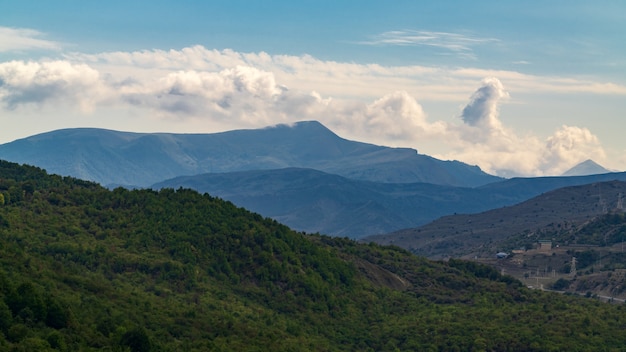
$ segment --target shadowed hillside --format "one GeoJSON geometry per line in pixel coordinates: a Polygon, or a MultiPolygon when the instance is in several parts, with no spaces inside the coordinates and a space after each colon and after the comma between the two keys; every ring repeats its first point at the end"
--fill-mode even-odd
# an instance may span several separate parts
{"type": "Polygon", "coordinates": [[[368,237],[365,241],[372,241],[383,244],[392,244],[409,249],[414,253],[435,258],[450,256],[457,257],[470,257],[478,254],[492,256],[498,248],[511,237],[524,233],[526,237],[535,234],[529,241],[534,242],[542,238],[537,238],[536,231],[550,227],[554,229],[570,229],[590,221],[612,209],[617,207],[620,195],[626,195],[626,182],[618,181],[611,181],[561,188],[541,195],[514,206],[500,208],[476,214],[460,214],[446,216],[421,227],[404,230],[385,235],[368,237]]]}
{"type": "Polygon", "coordinates": [[[179,177],[152,185],[153,189],[185,187],[212,194],[286,224],[295,229],[308,232],[318,232],[342,237],[359,238],[368,235],[385,233],[399,229],[424,224],[438,217],[455,212],[467,212],[481,210],[486,210],[495,205],[500,206],[508,203],[497,194],[470,188],[463,188],[420,183],[386,183],[359,181],[310,169],[286,168],[288,169],[252,171],[179,177]]]}

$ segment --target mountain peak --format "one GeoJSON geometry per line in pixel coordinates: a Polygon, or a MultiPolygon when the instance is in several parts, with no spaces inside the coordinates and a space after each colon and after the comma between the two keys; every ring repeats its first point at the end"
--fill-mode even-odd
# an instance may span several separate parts
{"type": "Polygon", "coordinates": [[[275,169],[290,167],[311,168],[355,179],[392,183],[396,182],[407,183],[420,182],[464,186],[476,186],[495,181],[495,177],[461,163],[444,162],[430,157],[418,154],[415,150],[403,148],[392,148],[348,140],[339,136],[318,121],[303,121],[298,123],[277,125],[260,129],[246,129],[214,133],[184,134],[158,133],[133,133],[94,129],[69,129],[55,131],[22,140],[0,145],[0,159],[39,166],[53,173],[81,178],[107,185],[129,185],[145,187],[160,181],[182,175],[275,169]]]}
{"type": "Polygon", "coordinates": [[[581,176],[599,174],[610,173],[611,171],[598,164],[591,159],[587,159],[573,167],[561,175],[564,176],[581,176]]]}
{"type": "Polygon", "coordinates": [[[290,124],[280,124],[266,128],[266,129],[283,130],[288,131],[292,134],[296,131],[296,135],[303,134],[313,134],[317,136],[323,135],[335,137],[339,138],[336,134],[324,125],[318,121],[312,120],[308,121],[301,121],[290,124]]]}

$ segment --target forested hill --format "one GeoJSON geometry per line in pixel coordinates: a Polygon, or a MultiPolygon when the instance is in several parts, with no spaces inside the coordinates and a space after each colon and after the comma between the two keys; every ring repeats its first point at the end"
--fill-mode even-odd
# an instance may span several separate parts
{"type": "Polygon", "coordinates": [[[500,276],[496,270],[473,263],[453,260],[447,263],[426,261],[398,248],[358,244],[351,240],[296,233],[273,220],[267,219],[214,197],[189,190],[109,190],[89,182],[49,175],[40,169],[0,161],[0,350],[15,351],[227,351],[264,350],[317,351],[470,350],[527,351],[566,350],[571,351],[620,350],[626,343],[624,306],[529,290],[510,277],[500,276]]]}

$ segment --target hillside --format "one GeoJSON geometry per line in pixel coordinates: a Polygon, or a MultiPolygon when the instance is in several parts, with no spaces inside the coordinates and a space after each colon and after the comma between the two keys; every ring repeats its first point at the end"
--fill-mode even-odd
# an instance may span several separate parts
{"type": "Polygon", "coordinates": [[[581,225],[617,207],[621,195],[626,194],[626,181],[610,181],[560,188],[546,193],[513,206],[499,208],[476,214],[460,214],[445,216],[421,227],[404,230],[385,235],[369,237],[363,240],[384,244],[392,244],[409,249],[415,253],[433,258],[448,257],[472,257],[476,255],[490,257],[500,250],[509,250],[537,242],[547,228],[567,230],[581,225]],[[526,243],[519,243],[511,248],[503,244],[511,238],[522,233],[526,243]]]}
{"type": "Polygon", "coordinates": [[[267,219],[214,197],[189,190],[108,190],[90,182],[47,175],[40,169],[0,161],[0,350],[27,351],[127,350],[134,351],[196,351],[287,350],[291,351],[496,350],[500,351],[591,350],[620,349],[626,342],[624,307],[582,299],[528,290],[515,280],[483,265],[456,260],[434,263],[397,248],[361,244],[345,239],[297,233],[273,220],[267,219]]]}
{"type": "Polygon", "coordinates": [[[153,189],[185,187],[215,195],[267,217],[271,217],[299,231],[318,232],[330,235],[358,239],[371,235],[383,234],[424,225],[440,217],[454,213],[463,214],[474,213],[516,204],[542,193],[561,187],[617,179],[626,180],[626,173],[619,173],[581,177],[554,177],[515,179],[507,180],[475,188],[445,186],[422,183],[387,183],[360,181],[309,169],[287,168],[285,169],[206,174],[178,177],[152,185],[153,189]]]}
{"type": "Polygon", "coordinates": [[[310,169],[288,168],[275,170],[266,170],[184,176],[154,184],[153,189],[185,187],[209,193],[276,220],[300,231],[322,233],[341,237],[360,238],[368,235],[386,233],[403,228],[421,225],[441,216],[455,212],[486,210],[491,206],[500,206],[507,204],[499,195],[474,189],[419,183],[399,183],[395,184],[354,180],[310,169]]]}
{"type": "Polygon", "coordinates": [[[0,145],[0,159],[38,166],[51,173],[93,181],[109,186],[114,185],[146,187],[160,181],[176,177],[206,173],[220,173],[251,170],[261,170],[291,167],[310,168],[354,179],[393,183],[426,182],[436,184],[473,187],[496,181],[501,179],[483,172],[479,168],[456,161],[441,161],[406,148],[390,148],[343,139],[316,121],[299,122],[291,126],[283,125],[253,130],[239,130],[208,134],[132,133],[98,129],[65,129],[37,135],[0,145]]]}

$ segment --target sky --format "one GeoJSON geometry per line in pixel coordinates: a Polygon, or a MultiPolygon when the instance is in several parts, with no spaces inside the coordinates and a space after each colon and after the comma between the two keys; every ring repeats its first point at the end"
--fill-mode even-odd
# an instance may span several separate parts
{"type": "Polygon", "coordinates": [[[506,177],[558,175],[588,158],[611,170],[626,171],[626,41],[626,2],[621,0],[429,1],[318,0],[314,1],[231,0],[75,1],[0,0],[0,144],[60,128],[91,127],[141,132],[208,133],[317,120],[343,138],[393,147],[409,147],[443,160],[458,160],[481,167],[486,172],[506,177]]]}

